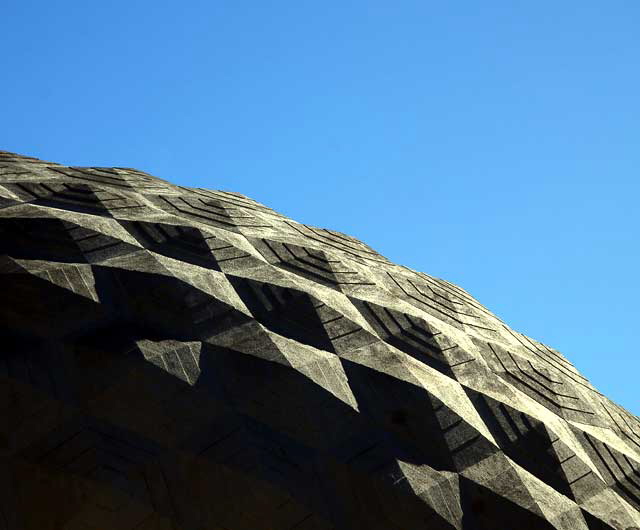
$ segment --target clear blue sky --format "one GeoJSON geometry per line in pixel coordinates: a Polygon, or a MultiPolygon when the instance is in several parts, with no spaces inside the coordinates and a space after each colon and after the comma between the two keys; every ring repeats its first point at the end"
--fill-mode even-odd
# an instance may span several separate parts
{"type": "Polygon", "coordinates": [[[300,221],[351,233],[396,262],[458,283],[515,328],[560,350],[603,392],[640,415],[638,330],[640,289],[639,209],[640,131],[640,2],[632,0],[430,2],[426,1],[182,1],[37,2],[9,0],[3,4],[0,43],[2,62],[0,148],[67,164],[136,167],[183,185],[233,190],[244,193],[300,221]]]}

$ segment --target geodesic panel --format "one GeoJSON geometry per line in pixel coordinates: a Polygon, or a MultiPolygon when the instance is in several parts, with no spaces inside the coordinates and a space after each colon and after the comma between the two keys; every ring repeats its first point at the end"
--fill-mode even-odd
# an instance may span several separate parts
{"type": "Polygon", "coordinates": [[[559,352],[512,330],[457,285],[394,264],[363,243],[342,233],[299,224],[240,194],[181,187],[134,169],[68,167],[0,151],[0,530],[108,529],[318,530],[322,529],[617,530],[640,528],[640,420],[599,393],[559,352]]]}

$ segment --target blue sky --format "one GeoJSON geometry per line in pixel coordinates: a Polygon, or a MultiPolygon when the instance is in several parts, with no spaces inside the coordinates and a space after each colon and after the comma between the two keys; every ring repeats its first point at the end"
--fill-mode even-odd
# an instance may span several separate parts
{"type": "Polygon", "coordinates": [[[639,211],[640,125],[640,3],[634,0],[433,2],[425,1],[331,1],[37,2],[9,0],[3,4],[0,148],[72,165],[133,166],[180,184],[242,192],[299,221],[354,234],[394,261],[459,284],[516,329],[562,351],[602,392],[640,415],[638,328],[640,288],[639,211]]]}

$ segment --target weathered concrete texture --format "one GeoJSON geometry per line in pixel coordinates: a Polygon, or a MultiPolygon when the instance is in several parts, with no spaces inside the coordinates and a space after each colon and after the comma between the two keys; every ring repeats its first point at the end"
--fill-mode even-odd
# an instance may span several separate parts
{"type": "Polygon", "coordinates": [[[432,529],[517,530],[553,528],[567,530],[640,528],[640,420],[599,393],[560,353],[507,327],[460,287],[392,263],[366,245],[346,235],[297,223],[239,194],[180,187],[133,169],[67,167],[0,151],[0,530],[133,529],[298,529],[432,529]]]}

